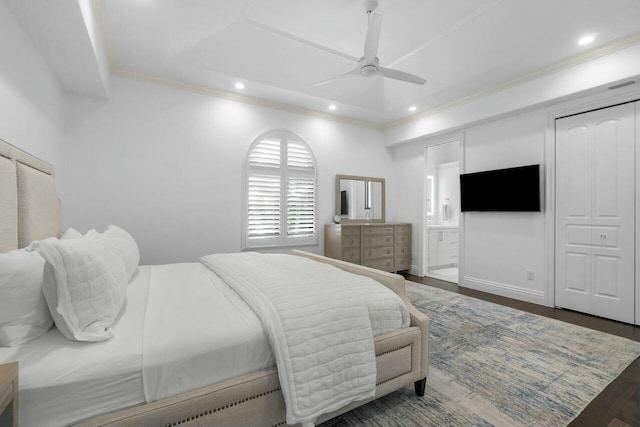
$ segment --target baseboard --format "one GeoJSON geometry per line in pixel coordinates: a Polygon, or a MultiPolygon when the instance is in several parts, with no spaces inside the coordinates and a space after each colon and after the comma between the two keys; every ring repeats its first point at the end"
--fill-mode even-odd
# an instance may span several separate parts
{"type": "Polygon", "coordinates": [[[464,276],[463,280],[460,281],[459,286],[502,296],[510,298],[533,303],[541,305],[545,305],[546,299],[543,291],[537,291],[512,285],[489,281],[468,276],[464,276]]]}

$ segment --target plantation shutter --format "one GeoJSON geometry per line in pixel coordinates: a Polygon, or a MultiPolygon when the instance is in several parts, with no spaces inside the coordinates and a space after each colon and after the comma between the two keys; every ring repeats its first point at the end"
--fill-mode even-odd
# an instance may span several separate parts
{"type": "Polygon", "coordinates": [[[258,175],[250,175],[248,179],[248,235],[250,239],[255,238],[274,238],[280,236],[280,176],[258,175]]]}
{"type": "Polygon", "coordinates": [[[315,161],[312,153],[304,141],[292,133],[284,131],[275,131],[262,135],[252,146],[247,157],[246,194],[246,233],[245,248],[311,244],[317,243],[316,226],[316,178],[315,161]]]}
{"type": "Polygon", "coordinates": [[[314,235],[315,231],[315,172],[314,161],[310,151],[305,144],[294,139],[291,135],[287,135],[287,166],[288,170],[287,191],[287,236],[292,237],[310,237],[314,235]]]}

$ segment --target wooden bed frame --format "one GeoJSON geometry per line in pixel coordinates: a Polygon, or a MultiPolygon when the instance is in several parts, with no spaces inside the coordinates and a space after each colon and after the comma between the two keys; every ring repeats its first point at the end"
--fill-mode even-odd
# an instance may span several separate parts
{"type": "MultiPolygon", "coordinates": [[[[157,401],[128,408],[91,418],[76,425],[85,427],[94,426],[173,426],[177,425],[265,426],[285,425],[285,404],[279,383],[277,370],[273,368],[248,374],[209,386],[157,401]]],[[[31,241],[60,235],[60,204],[56,191],[52,166],[0,140],[0,218],[7,218],[0,223],[0,253],[27,246],[31,241]]],[[[377,373],[376,399],[413,383],[418,396],[423,396],[428,373],[429,345],[429,318],[415,308],[405,296],[405,279],[401,276],[300,251],[292,251],[293,255],[306,257],[316,261],[330,264],[349,272],[373,278],[391,289],[403,299],[410,311],[411,321],[410,327],[375,337],[377,373]]],[[[328,420],[374,399],[356,402],[322,417],[317,422],[328,420]]]]}

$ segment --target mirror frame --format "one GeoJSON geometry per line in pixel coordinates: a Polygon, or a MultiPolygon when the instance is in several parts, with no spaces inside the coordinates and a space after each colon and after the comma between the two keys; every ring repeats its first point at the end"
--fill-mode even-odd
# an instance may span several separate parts
{"type": "Polygon", "coordinates": [[[386,191],[384,178],[371,177],[347,175],[336,174],[335,199],[335,209],[336,215],[341,215],[341,198],[340,181],[343,179],[350,180],[380,182],[382,185],[382,219],[354,219],[342,218],[341,222],[356,223],[384,223],[386,216],[386,198],[385,193],[386,191]]]}

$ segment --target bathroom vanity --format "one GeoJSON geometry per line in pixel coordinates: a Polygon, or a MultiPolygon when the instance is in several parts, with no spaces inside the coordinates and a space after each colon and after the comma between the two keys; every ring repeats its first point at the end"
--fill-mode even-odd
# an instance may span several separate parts
{"type": "Polygon", "coordinates": [[[457,225],[427,225],[428,241],[428,252],[427,256],[429,269],[445,266],[457,265],[458,261],[458,240],[459,230],[457,225]]]}

